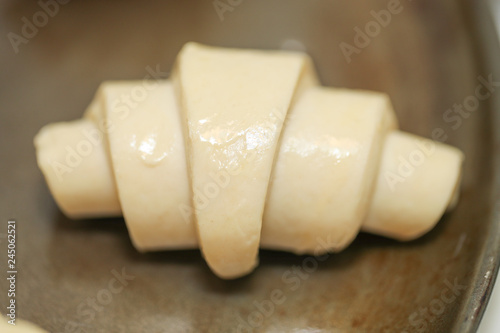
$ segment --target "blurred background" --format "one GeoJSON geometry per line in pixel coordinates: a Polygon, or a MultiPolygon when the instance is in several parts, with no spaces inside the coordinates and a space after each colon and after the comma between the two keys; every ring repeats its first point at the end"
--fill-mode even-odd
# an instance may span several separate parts
{"type": "MultiPolygon", "coordinates": [[[[102,80],[141,80],[152,71],[165,79],[182,45],[190,40],[217,46],[305,51],[313,57],[323,85],[388,92],[403,130],[430,138],[434,129],[444,130],[446,143],[459,147],[467,154],[461,204],[430,233],[418,241],[403,244],[362,233],[347,250],[329,259],[295,291],[286,290],[287,301],[253,331],[258,332],[474,332],[495,278],[498,258],[498,225],[493,221],[497,146],[498,118],[496,94],[462,118],[457,128],[444,118],[447,111],[475,92],[479,78],[500,78],[495,62],[498,57],[498,41],[490,13],[500,14],[499,1],[410,0],[308,1],[246,0],[153,1],[5,0],[0,2],[0,195],[1,226],[9,219],[16,219],[18,226],[18,317],[31,321],[52,332],[230,332],[255,310],[254,303],[265,300],[271,290],[283,288],[282,273],[303,261],[302,257],[262,250],[260,266],[253,275],[233,282],[220,281],[209,273],[198,251],[174,251],[140,255],[132,248],[122,219],[85,221],[71,221],[62,215],[55,204],[36,165],[32,138],[44,124],[80,118],[102,80]],[[106,286],[113,272],[125,267],[136,279],[90,320],[83,320],[79,306],[106,286]],[[437,315],[425,315],[420,312],[440,296],[449,281],[467,285],[467,289],[437,315]]],[[[480,333],[499,332],[500,303],[497,292],[480,333]]],[[[6,243],[0,238],[0,270],[6,271],[6,243]]],[[[1,310],[7,305],[6,280],[2,280],[0,300],[1,310]]]]}

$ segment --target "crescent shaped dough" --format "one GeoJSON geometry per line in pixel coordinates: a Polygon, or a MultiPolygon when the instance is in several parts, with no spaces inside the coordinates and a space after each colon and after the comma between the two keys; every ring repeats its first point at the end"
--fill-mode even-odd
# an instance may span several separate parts
{"type": "Polygon", "coordinates": [[[248,273],[256,266],[259,247],[318,255],[325,252],[343,250],[354,238],[360,229],[404,241],[414,239],[431,229],[445,212],[457,204],[464,155],[458,149],[397,130],[397,121],[388,97],[380,93],[320,87],[311,61],[305,54],[214,48],[189,42],[178,56],[171,81],[104,82],[81,120],[44,126],[34,139],[38,164],[56,201],[66,215],[74,218],[124,215],[134,246],[141,251],[195,248],[200,247],[210,268],[221,278],[235,278],[248,273]]]}

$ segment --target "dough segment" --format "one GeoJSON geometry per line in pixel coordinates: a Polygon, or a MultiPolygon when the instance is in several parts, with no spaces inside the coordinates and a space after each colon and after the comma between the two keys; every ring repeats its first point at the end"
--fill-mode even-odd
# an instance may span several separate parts
{"type": "Polygon", "coordinates": [[[292,110],[284,131],[279,155],[264,217],[262,244],[267,247],[287,250],[299,253],[338,251],[346,247],[357,235],[367,211],[379,162],[383,143],[388,132],[397,128],[397,121],[388,97],[384,94],[322,87],[315,87],[306,91],[292,110]],[[329,247],[317,250],[319,238],[329,238],[329,247]]]}
{"type": "MultiPolygon", "coordinates": [[[[181,112],[185,117],[187,136],[187,159],[189,163],[195,216],[201,249],[208,264],[220,277],[233,278],[248,274],[257,264],[257,257],[260,240],[262,218],[271,171],[282,126],[303,71],[312,69],[306,65],[308,58],[302,54],[212,48],[188,42],[179,53],[173,76],[173,80],[178,90],[181,112]],[[229,179],[223,184],[216,184],[213,179],[223,177],[229,179]]],[[[305,75],[315,76],[314,72],[305,75]]]]}
{"type": "Polygon", "coordinates": [[[171,82],[164,81],[145,93],[142,97],[135,102],[135,108],[127,108],[118,102],[121,96],[133,90],[137,83],[119,83],[111,82],[102,85],[100,89],[101,100],[104,105],[105,117],[108,124],[112,128],[107,135],[112,165],[125,220],[132,240],[136,248],[141,251],[171,248],[181,249],[194,247],[197,243],[194,231],[179,209],[179,205],[190,205],[190,194],[187,187],[188,177],[186,166],[184,144],[180,119],[171,82]]]}
{"type": "Polygon", "coordinates": [[[437,142],[399,131],[394,131],[387,136],[382,159],[381,171],[377,178],[376,192],[371,203],[371,208],[362,227],[366,231],[405,241],[411,240],[419,237],[433,228],[448,208],[452,208],[456,204],[454,200],[459,188],[461,177],[461,167],[464,157],[461,151],[453,147],[437,142]]]}
{"type": "Polygon", "coordinates": [[[84,118],[70,122],[65,122],[50,124],[42,128],[36,136],[34,141],[37,152],[37,159],[38,165],[44,175],[50,190],[58,205],[65,215],[75,219],[100,216],[105,217],[121,215],[121,206],[117,195],[114,177],[102,142],[103,134],[98,129],[94,122],[84,118]]]}

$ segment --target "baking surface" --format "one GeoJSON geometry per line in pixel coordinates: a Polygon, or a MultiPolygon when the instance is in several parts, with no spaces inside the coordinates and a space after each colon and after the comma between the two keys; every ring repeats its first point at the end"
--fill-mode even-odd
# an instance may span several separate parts
{"type": "MultiPolygon", "coordinates": [[[[375,18],[369,12],[387,9],[388,1],[293,1],[246,1],[224,13],[221,21],[211,1],[158,2],[108,1],[74,1],[62,6],[26,43],[19,44],[17,54],[6,36],[10,32],[22,34],[23,16],[30,20],[42,9],[35,1],[4,1],[0,6],[0,115],[1,148],[0,152],[1,234],[7,233],[7,219],[17,220],[17,315],[52,332],[229,332],[236,331],[281,332],[448,332],[469,318],[459,317],[468,302],[490,223],[493,164],[490,100],[482,101],[478,109],[452,122],[446,119],[447,110],[463,102],[490,73],[482,67],[466,10],[453,1],[401,1],[401,10],[348,62],[340,47],[342,42],[354,45],[355,27],[363,28],[375,18]],[[362,233],[348,249],[323,261],[280,252],[260,251],[260,266],[249,276],[233,281],[224,281],[211,274],[198,251],[169,251],[142,255],[133,248],[122,219],[71,221],[58,210],[36,165],[32,138],[44,124],[80,118],[101,81],[112,79],[141,79],[153,71],[164,78],[181,46],[190,40],[219,46],[304,49],[313,57],[323,84],[388,92],[404,130],[428,137],[438,128],[446,132],[446,142],[462,149],[466,155],[462,197],[458,207],[444,218],[432,232],[417,241],[405,244],[362,233]]],[[[6,239],[0,238],[0,271],[6,271],[6,239]]],[[[0,307],[7,307],[6,280],[0,280],[0,307]]]]}

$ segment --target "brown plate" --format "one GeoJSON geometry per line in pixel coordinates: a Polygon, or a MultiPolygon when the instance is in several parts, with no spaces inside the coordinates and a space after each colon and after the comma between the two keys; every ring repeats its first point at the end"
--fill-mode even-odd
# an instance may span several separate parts
{"type": "MultiPolygon", "coordinates": [[[[52,332],[251,332],[376,332],[473,332],[477,328],[496,275],[499,250],[499,154],[498,90],[476,108],[468,104],[460,115],[448,109],[470,102],[482,79],[500,80],[500,72],[493,62],[500,54],[487,6],[481,1],[401,0],[399,7],[391,1],[216,0],[222,12],[222,21],[212,1],[75,1],[55,6],[52,0],[44,15],[37,1],[2,1],[0,7],[0,38],[1,233],[7,233],[7,219],[17,220],[17,316],[34,322],[52,332]],[[391,96],[403,129],[429,138],[436,129],[446,133],[446,142],[460,147],[466,155],[462,197],[457,209],[446,215],[433,231],[416,241],[405,244],[362,233],[348,249],[321,262],[286,253],[261,251],[259,268],[249,276],[233,281],[220,280],[210,272],[198,251],[172,251],[140,255],[132,246],[122,219],[73,221],[63,216],[55,204],[36,165],[32,138],[45,123],[79,118],[101,81],[111,79],[144,79],[149,67],[168,72],[180,47],[189,40],[215,45],[236,47],[305,49],[315,59],[323,84],[385,91],[391,96]],[[355,28],[369,29],[369,40],[355,39],[355,28]],[[348,43],[356,48],[349,63],[342,50],[348,43]],[[393,9],[392,15],[379,18],[384,24],[376,23],[374,13],[393,9]],[[117,282],[113,279],[123,271],[130,277],[117,282]],[[34,22],[40,26],[34,30],[27,26],[34,22]]],[[[0,305],[3,313],[8,302],[6,279],[0,279],[0,305]]],[[[7,241],[1,240],[0,272],[7,271],[7,241]]]]}

